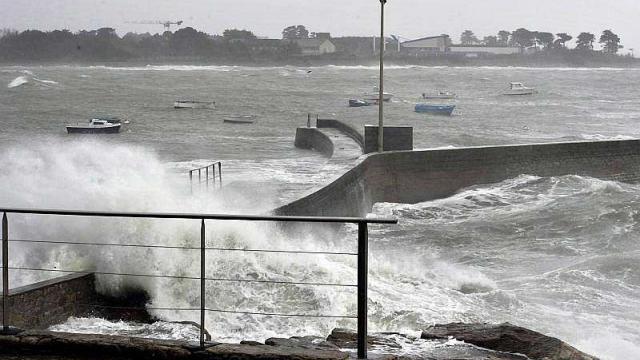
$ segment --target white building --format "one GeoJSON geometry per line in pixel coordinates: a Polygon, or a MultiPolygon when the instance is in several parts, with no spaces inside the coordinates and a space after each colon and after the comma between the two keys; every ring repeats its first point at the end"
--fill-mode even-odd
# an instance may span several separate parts
{"type": "Polygon", "coordinates": [[[413,54],[432,54],[445,53],[450,43],[450,39],[448,35],[442,35],[436,36],[427,37],[419,39],[407,41],[401,43],[401,47],[406,51],[413,54]]]}
{"type": "Polygon", "coordinates": [[[454,54],[459,54],[463,55],[467,57],[480,57],[487,56],[506,55],[510,55],[521,54],[522,52],[521,47],[510,47],[506,46],[500,47],[494,47],[478,45],[474,46],[462,45],[451,45],[448,50],[449,53],[454,54]]]}
{"type": "Polygon", "coordinates": [[[500,46],[493,47],[481,45],[474,45],[470,46],[464,45],[452,45],[449,35],[443,34],[443,35],[427,37],[419,39],[402,42],[401,46],[404,52],[416,55],[460,55],[468,57],[479,57],[503,55],[508,55],[521,54],[522,50],[518,47],[500,46]]]}
{"type": "Polygon", "coordinates": [[[313,38],[309,39],[299,39],[295,40],[296,44],[300,47],[302,55],[307,55],[314,56],[326,54],[335,53],[336,51],[336,47],[329,39],[321,38],[313,38]]]}

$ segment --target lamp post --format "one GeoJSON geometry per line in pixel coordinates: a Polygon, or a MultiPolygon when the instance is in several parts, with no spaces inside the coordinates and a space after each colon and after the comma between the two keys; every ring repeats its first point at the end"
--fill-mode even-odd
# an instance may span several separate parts
{"type": "Polygon", "coordinates": [[[383,145],[384,137],[384,116],[383,112],[384,94],[384,86],[383,81],[384,71],[383,60],[385,43],[384,36],[384,6],[388,0],[380,0],[381,6],[381,25],[380,29],[381,33],[380,38],[380,44],[379,48],[380,54],[380,65],[379,88],[379,95],[378,99],[379,109],[379,115],[378,138],[378,152],[384,152],[384,143],[383,145]]]}

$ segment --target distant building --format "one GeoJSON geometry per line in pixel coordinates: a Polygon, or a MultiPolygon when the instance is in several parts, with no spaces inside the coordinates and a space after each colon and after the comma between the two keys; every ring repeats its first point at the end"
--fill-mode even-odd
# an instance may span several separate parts
{"type": "Polygon", "coordinates": [[[336,52],[336,47],[329,39],[319,38],[312,38],[310,39],[298,39],[293,41],[300,47],[302,55],[313,56],[334,53],[336,52]]]}
{"type": "Polygon", "coordinates": [[[401,45],[402,51],[406,53],[419,56],[440,55],[461,55],[467,57],[481,57],[501,55],[508,55],[521,54],[522,50],[518,47],[500,46],[493,47],[481,45],[452,45],[449,35],[443,34],[443,35],[427,37],[419,39],[402,42],[401,45]]]}
{"type": "Polygon", "coordinates": [[[315,32],[313,33],[312,34],[312,38],[323,39],[331,39],[331,34],[328,32],[315,32]]]}
{"type": "Polygon", "coordinates": [[[473,58],[490,56],[503,55],[510,55],[521,54],[523,50],[519,47],[499,46],[494,47],[479,45],[452,45],[448,48],[448,52],[452,54],[460,54],[469,57],[473,58]]]}
{"type": "Polygon", "coordinates": [[[447,52],[448,47],[450,43],[450,39],[448,35],[442,35],[436,36],[426,37],[414,40],[406,41],[401,43],[401,48],[406,52],[411,54],[422,55],[443,54],[447,52]]]}

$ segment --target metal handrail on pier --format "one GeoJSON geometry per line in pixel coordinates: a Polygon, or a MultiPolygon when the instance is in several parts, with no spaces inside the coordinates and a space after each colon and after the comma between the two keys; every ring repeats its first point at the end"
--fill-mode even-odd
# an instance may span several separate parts
{"type": "MultiPolygon", "coordinates": [[[[116,212],[12,208],[0,208],[2,214],[2,274],[3,282],[2,317],[3,333],[8,333],[11,308],[9,304],[9,270],[63,273],[81,273],[74,270],[19,267],[9,267],[9,243],[30,243],[40,247],[42,244],[55,245],[61,244],[83,246],[117,247],[161,248],[191,251],[199,251],[200,269],[200,276],[192,276],[165,274],[149,274],[95,271],[93,273],[106,276],[140,277],[200,280],[200,308],[160,308],[146,307],[150,310],[200,311],[200,346],[205,347],[205,318],[207,312],[256,315],[263,316],[322,318],[336,318],[357,319],[357,348],[358,358],[367,358],[367,300],[368,278],[368,224],[398,224],[396,219],[344,217],[275,216],[215,214],[181,213],[116,212]],[[81,217],[136,218],[165,219],[185,219],[200,220],[200,247],[169,246],[154,244],[87,243],[64,241],[15,239],[9,239],[9,223],[8,214],[47,215],[81,217]],[[289,314],[246,311],[239,309],[214,309],[206,307],[206,281],[214,282],[270,283],[279,286],[312,286],[357,287],[357,316],[350,315],[310,314],[289,314]],[[205,220],[300,223],[349,223],[358,225],[357,252],[302,251],[282,249],[255,249],[206,247],[205,220]],[[357,284],[310,282],[297,282],[250,279],[216,278],[206,277],[206,255],[207,251],[232,251],[295,254],[357,256],[357,284]]],[[[100,305],[84,304],[90,307],[100,307],[100,305]]]]}
{"type": "Polygon", "coordinates": [[[194,181],[197,181],[198,186],[201,187],[204,182],[205,187],[208,191],[209,186],[209,182],[212,182],[213,188],[216,188],[216,184],[218,184],[218,188],[222,187],[222,171],[221,167],[222,165],[220,161],[218,161],[203,167],[198,168],[189,170],[189,176],[191,193],[193,193],[193,187],[194,181]],[[218,177],[216,177],[216,165],[218,169],[218,177]],[[194,179],[196,172],[197,174],[197,179],[194,179]],[[203,177],[203,172],[204,174],[204,180],[203,177]]]}

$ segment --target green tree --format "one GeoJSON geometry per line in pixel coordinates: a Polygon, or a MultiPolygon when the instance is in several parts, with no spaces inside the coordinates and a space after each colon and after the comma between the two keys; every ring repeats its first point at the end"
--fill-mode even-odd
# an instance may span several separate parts
{"type": "Polygon", "coordinates": [[[247,30],[230,29],[226,29],[223,33],[223,37],[228,40],[252,40],[257,38],[251,31],[247,30]]]}
{"type": "Polygon", "coordinates": [[[511,35],[511,32],[504,30],[502,30],[498,32],[498,44],[502,46],[507,46],[509,42],[509,39],[511,35]]]}
{"type": "Polygon", "coordinates": [[[527,48],[532,46],[536,43],[534,42],[535,38],[535,32],[530,31],[524,28],[519,28],[512,33],[512,43],[522,48],[527,48]]]}
{"type": "Polygon", "coordinates": [[[535,41],[546,50],[548,50],[552,45],[554,41],[554,36],[552,33],[546,32],[535,32],[535,41]]]}
{"type": "Polygon", "coordinates": [[[483,40],[484,45],[494,47],[499,45],[498,37],[496,36],[485,36],[483,40]]]}
{"type": "Polygon", "coordinates": [[[595,40],[595,35],[590,33],[584,32],[582,32],[582,33],[578,35],[576,49],[585,50],[592,50],[593,48],[593,44],[595,40]]]}
{"type": "Polygon", "coordinates": [[[462,45],[473,45],[478,43],[479,41],[472,31],[470,30],[465,30],[461,35],[461,36],[460,40],[462,45]]]}
{"type": "Polygon", "coordinates": [[[610,30],[605,30],[602,34],[599,41],[600,44],[603,44],[603,52],[610,54],[616,54],[622,47],[620,44],[620,40],[619,36],[614,33],[610,30]]]}
{"type": "Polygon", "coordinates": [[[296,39],[305,39],[309,37],[309,32],[304,25],[293,25],[287,27],[282,31],[282,35],[283,39],[287,39],[291,40],[296,39]]]}
{"type": "Polygon", "coordinates": [[[566,42],[567,42],[573,39],[573,37],[572,36],[567,34],[568,33],[557,33],[556,36],[559,37],[555,40],[554,45],[559,48],[566,48],[566,42]]]}

